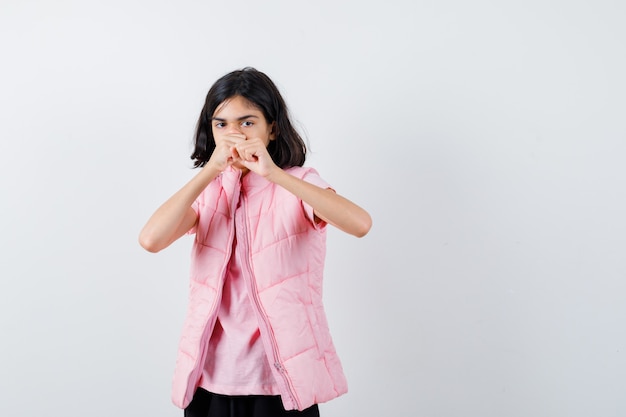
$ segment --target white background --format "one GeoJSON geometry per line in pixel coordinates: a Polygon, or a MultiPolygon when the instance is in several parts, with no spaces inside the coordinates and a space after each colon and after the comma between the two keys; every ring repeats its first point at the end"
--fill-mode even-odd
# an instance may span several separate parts
{"type": "Polygon", "coordinates": [[[137,234],[153,210],[194,175],[189,157],[195,123],[210,85],[224,73],[249,65],[267,73],[281,89],[312,149],[308,162],[342,194],[368,209],[374,220],[373,230],[362,240],[330,230],[325,295],[331,329],[350,384],[350,393],[322,406],[322,416],[541,417],[626,415],[626,198],[625,194],[626,110],[626,5],[620,0],[433,1],[62,1],[0,0],[0,331],[0,416],[183,416],[170,402],[169,390],[186,301],[190,237],[154,256],[137,245],[137,234]]]}

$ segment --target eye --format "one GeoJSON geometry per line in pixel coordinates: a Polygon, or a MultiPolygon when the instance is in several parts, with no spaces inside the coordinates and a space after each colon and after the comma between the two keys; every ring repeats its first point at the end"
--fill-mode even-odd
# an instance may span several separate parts
{"type": "Polygon", "coordinates": [[[243,123],[242,121],[242,126],[246,127],[250,127],[253,126],[254,123],[251,121],[244,121],[243,123]]]}
{"type": "Polygon", "coordinates": [[[225,123],[223,122],[218,122],[213,125],[217,128],[223,128],[225,125],[225,123]]]}

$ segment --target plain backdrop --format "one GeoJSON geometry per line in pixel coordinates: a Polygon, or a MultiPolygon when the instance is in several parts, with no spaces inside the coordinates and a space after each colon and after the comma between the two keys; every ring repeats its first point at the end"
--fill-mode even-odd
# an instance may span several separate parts
{"type": "Polygon", "coordinates": [[[170,385],[186,302],[190,238],[183,238],[158,255],[145,253],[136,242],[140,229],[155,208],[195,174],[189,158],[195,124],[210,84],[229,71],[250,65],[266,73],[277,83],[311,149],[308,161],[339,192],[369,210],[375,225],[363,240],[330,229],[324,293],[331,330],[349,381],[350,393],[321,406],[322,416],[529,417],[626,416],[626,52],[626,4],[619,0],[337,1],[136,1],[0,0],[0,416],[183,416],[170,402],[170,385]]]}

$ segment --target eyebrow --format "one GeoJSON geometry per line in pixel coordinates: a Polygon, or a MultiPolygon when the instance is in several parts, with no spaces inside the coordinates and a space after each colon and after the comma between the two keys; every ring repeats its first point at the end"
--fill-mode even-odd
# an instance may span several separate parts
{"type": "MultiPolygon", "coordinates": [[[[236,120],[241,121],[250,118],[259,118],[258,116],[254,115],[247,115],[240,117],[236,120]]],[[[226,121],[226,119],[216,117],[212,117],[211,120],[214,121],[226,121]]]]}

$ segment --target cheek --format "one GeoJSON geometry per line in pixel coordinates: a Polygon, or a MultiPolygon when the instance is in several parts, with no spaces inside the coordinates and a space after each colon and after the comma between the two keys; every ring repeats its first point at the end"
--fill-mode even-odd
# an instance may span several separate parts
{"type": "Polygon", "coordinates": [[[214,139],[220,138],[222,136],[223,132],[218,129],[212,128],[211,127],[211,132],[214,139]]]}

